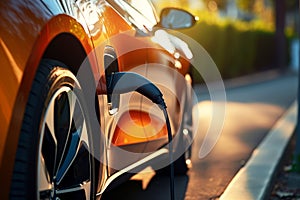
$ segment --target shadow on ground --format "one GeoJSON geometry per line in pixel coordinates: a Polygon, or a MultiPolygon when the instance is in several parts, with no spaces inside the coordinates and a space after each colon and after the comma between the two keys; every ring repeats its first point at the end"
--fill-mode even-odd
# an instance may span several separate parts
{"type": "MultiPolygon", "coordinates": [[[[161,175],[154,175],[146,187],[143,190],[143,180],[130,180],[126,182],[114,189],[103,194],[103,200],[119,199],[126,200],[141,200],[139,199],[148,200],[166,200],[170,198],[169,176],[161,175]]],[[[176,200],[184,200],[189,178],[186,174],[181,176],[175,176],[175,194],[176,200]]]]}

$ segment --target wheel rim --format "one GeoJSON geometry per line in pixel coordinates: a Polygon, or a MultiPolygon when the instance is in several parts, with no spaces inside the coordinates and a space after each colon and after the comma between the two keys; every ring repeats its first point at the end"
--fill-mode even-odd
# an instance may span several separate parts
{"type": "Polygon", "coordinates": [[[38,155],[38,163],[37,182],[38,190],[37,199],[90,199],[91,188],[92,166],[90,155],[90,143],[89,139],[86,119],[80,102],[77,94],[68,86],[63,86],[53,94],[48,104],[41,126],[41,134],[38,155]]]}

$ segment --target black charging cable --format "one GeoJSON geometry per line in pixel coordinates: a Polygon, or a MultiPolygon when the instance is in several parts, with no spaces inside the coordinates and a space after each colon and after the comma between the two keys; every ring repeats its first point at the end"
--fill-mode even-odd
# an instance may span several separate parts
{"type": "Polygon", "coordinates": [[[107,94],[122,94],[130,92],[135,91],[146,97],[159,106],[159,107],[163,112],[166,122],[169,144],[170,171],[170,192],[171,200],[175,200],[174,169],[173,156],[172,133],[166,105],[161,92],[151,81],[140,75],[136,73],[130,72],[116,72],[110,75],[106,76],[107,94]]]}
{"type": "Polygon", "coordinates": [[[169,119],[168,114],[166,108],[164,108],[163,111],[166,121],[167,130],[168,134],[169,146],[169,150],[170,168],[170,192],[171,200],[175,200],[175,187],[174,182],[175,184],[174,171],[173,156],[173,152],[172,135],[171,128],[169,119]]]}

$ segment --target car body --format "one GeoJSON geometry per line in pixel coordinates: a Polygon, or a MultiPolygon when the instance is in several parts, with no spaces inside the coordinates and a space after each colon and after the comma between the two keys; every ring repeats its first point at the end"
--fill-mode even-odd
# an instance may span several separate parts
{"type": "MultiPolygon", "coordinates": [[[[2,0],[0,4],[0,53],[1,57],[0,90],[0,133],[1,199],[28,198],[33,199],[54,198],[60,195],[58,185],[59,170],[64,166],[66,160],[71,156],[70,165],[78,164],[78,168],[84,166],[80,160],[85,160],[84,156],[77,160],[69,154],[69,150],[76,139],[74,135],[78,132],[79,137],[74,151],[77,157],[82,148],[92,153],[88,157],[87,181],[80,180],[78,184],[84,188],[85,182],[90,189],[83,189],[86,198],[100,197],[105,190],[123,177],[129,177],[127,172],[134,169],[133,174],[151,164],[157,158],[166,155],[165,146],[168,142],[165,124],[157,107],[153,108],[153,103],[139,94],[134,93],[111,96],[106,93],[106,79],[108,74],[120,71],[130,71],[141,74],[156,84],[161,89],[167,104],[174,136],[181,134],[183,129],[191,125],[189,118],[191,110],[188,81],[183,77],[188,76],[191,52],[178,49],[174,37],[161,27],[171,28],[160,23],[151,3],[146,0],[142,1],[110,0],[67,0],[63,1],[41,0],[2,0]],[[66,131],[65,143],[61,142],[56,134],[64,129],[60,121],[64,119],[64,109],[73,107],[70,98],[75,100],[73,111],[68,111],[69,125],[66,131]],[[136,153],[129,159],[120,163],[124,156],[120,151],[136,153]],[[79,112],[80,128],[76,127],[77,122],[72,113],[79,112]],[[165,37],[170,38],[171,50],[165,44],[165,37]],[[56,176],[51,177],[49,170],[57,170],[56,176]],[[55,163],[53,169],[49,169],[49,159],[55,163]],[[45,171],[45,180],[39,177],[45,171]],[[52,153],[51,147],[53,142],[55,147],[52,153]],[[86,92],[89,88],[93,88],[90,92],[86,92]],[[54,154],[55,158],[47,158],[54,154]],[[60,163],[56,163],[60,155],[60,163]],[[58,132],[55,126],[60,126],[58,132]],[[152,135],[146,135],[147,130],[152,135]],[[30,137],[25,136],[29,131],[30,137]],[[125,130],[134,132],[129,134],[125,130]],[[138,129],[136,124],[143,128],[138,129]],[[48,140],[49,135],[54,137],[48,140]],[[38,87],[40,92],[35,92],[38,87]],[[75,131],[70,133],[75,126],[75,131]],[[77,94],[76,89],[81,90],[77,94]]],[[[170,9],[165,12],[180,11],[190,17],[188,27],[194,23],[192,15],[178,9],[170,9]]],[[[81,171],[75,167],[66,166],[65,170],[81,171]]],[[[61,178],[69,176],[68,172],[62,171],[61,178]]],[[[175,23],[173,28],[185,28],[175,23]]],[[[80,177],[74,175],[73,179],[80,177]]],[[[178,146],[178,141],[174,146],[178,146]]],[[[68,196],[60,199],[72,197],[68,196]]]]}

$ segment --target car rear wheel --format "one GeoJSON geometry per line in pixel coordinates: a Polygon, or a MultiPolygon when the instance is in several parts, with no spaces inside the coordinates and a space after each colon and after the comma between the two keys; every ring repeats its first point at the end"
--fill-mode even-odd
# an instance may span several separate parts
{"type": "Polygon", "coordinates": [[[11,199],[93,199],[95,191],[94,178],[94,161],[92,155],[93,147],[91,130],[81,87],[75,76],[61,63],[51,60],[43,60],[40,65],[33,83],[26,108],[19,140],[14,169],[10,195],[11,199]]]}

